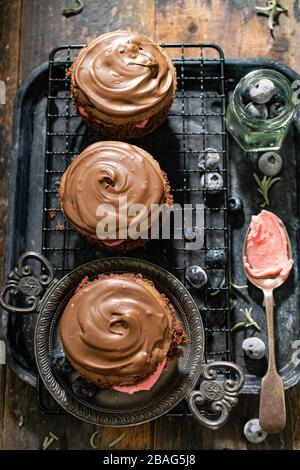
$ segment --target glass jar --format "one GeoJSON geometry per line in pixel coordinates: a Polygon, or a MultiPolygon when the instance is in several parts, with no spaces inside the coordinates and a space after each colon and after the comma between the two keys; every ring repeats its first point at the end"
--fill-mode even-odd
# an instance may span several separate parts
{"type": "Polygon", "coordinates": [[[291,84],[285,76],[274,70],[263,69],[251,72],[241,79],[234,92],[232,98],[229,103],[226,114],[226,124],[228,129],[236,141],[244,151],[249,152],[276,150],[280,149],[287,134],[294,116],[295,106],[292,99],[293,91],[291,84]],[[277,117],[265,119],[254,117],[248,114],[245,109],[245,104],[243,103],[242,94],[245,90],[249,90],[252,85],[263,78],[267,78],[271,80],[284,98],[286,104],[282,113],[277,117]]]}

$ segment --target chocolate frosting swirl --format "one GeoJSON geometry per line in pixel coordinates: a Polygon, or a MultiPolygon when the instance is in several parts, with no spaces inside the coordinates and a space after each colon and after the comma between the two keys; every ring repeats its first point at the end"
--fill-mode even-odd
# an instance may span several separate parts
{"type": "Polygon", "coordinates": [[[118,239],[122,228],[127,228],[130,221],[136,226],[150,214],[151,204],[160,204],[164,199],[164,182],[159,170],[159,166],[149,154],[149,158],[145,157],[145,152],[135,146],[122,142],[104,141],[93,144],[85,149],[80,155],[76,157],[68,168],[62,181],[60,194],[63,211],[72,224],[80,230],[96,238],[96,227],[101,217],[97,217],[97,208],[104,203],[106,215],[116,215],[116,230],[118,239]],[[128,209],[134,204],[142,204],[146,207],[144,212],[137,211],[136,215],[125,217],[119,212],[120,197],[126,196],[128,209]]]}
{"type": "Polygon", "coordinates": [[[166,355],[165,346],[169,347],[170,337],[170,320],[160,299],[159,294],[152,286],[132,275],[112,275],[98,279],[79,289],[69,301],[60,320],[60,334],[65,351],[71,361],[85,370],[104,376],[119,377],[121,382],[128,383],[135,381],[151,372],[166,355]]]}
{"type": "Polygon", "coordinates": [[[101,35],[85,47],[73,65],[73,86],[81,90],[87,98],[99,111],[108,116],[119,117],[131,117],[148,111],[161,102],[169,92],[173,93],[174,84],[171,64],[162,50],[154,42],[144,35],[127,31],[117,31],[101,35]]]}

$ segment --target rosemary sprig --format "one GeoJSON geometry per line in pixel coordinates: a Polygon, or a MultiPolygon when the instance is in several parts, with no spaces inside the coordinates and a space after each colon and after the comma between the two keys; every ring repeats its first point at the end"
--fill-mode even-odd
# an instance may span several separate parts
{"type": "Polygon", "coordinates": [[[48,436],[45,437],[42,448],[44,449],[42,450],[47,450],[54,442],[59,440],[59,436],[58,438],[54,433],[50,432],[49,432],[48,436]]]}
{"type": "Polygon", "coordinates": [[[269,17],[268,18],[268,26],[271,34],[274,39],[274,27],[279,24],[279,18],[281,14],[288,14],[288,10],[286,7],[282,6],[279,0],[268,0],[267,2],[267,6],[264,7],[260,6],[256,6],[255,8],[258,14],[269,17]]]}
{"type": "MultiPolygon", "coordinates": [[[[215,291],[210,293],[209,295],[211,296],[215,296],[219,294],[224,286],[225,284],[225,278],[224,278],[221,283],[218,289],[218,290],[215,291]]],[[[238,285],[232,282],[230,282],[230,285],[235,289],[239,290],[248,289],[248,285],[238,285]]]]}
{"type": "Polygon", "coordinates": [[[109,448],[113,448],[114,447],[119,443],[122,441],[126,434],[124,433],[121,434],[108,445],[109,448]]]}
{"type": "Polygon", "coordinates": [[[75,0],[75,1],[78,6],[79,7],[65,7],[63,10],[62,14],[67,17],[68,17],[81,13],[83,9],[83,4],[81,0],[75,0]]]}
{"type": "Polygon", "coordinates": [[[268,176],[264,176],[261,181],[258,175],[254,173],[253,175],[257,183],[259,192],[262,196],[264,201],[261,205],[260,207],[264,208],[269,206],[270,202],[269,196],[269,192],[272,186],[281,179],[281,177],[277,177],[275,178],[271,176],[267,177],[268,176]]]}
{"type": "Polygon", "coordinates": [[[95,444],[95,440],[96,436],[100,433],[100,431],[96,431],[91,435],[90,442],[90,446],[94,449],[98,449],[97,445],[95,444]]]}
{"type": "Polygon", "coordinates": [[[246,321],[245,322],[241,322],[237,324],[231,328],[231,333],[232,333],[238,329],[243,328],[255,327],[258,331],[261,331],[261,329],[258,324],[253,318],[252,316],[252,312],[253,308],[252,307],[250,308],[240,309],[240,311],[244,316],[246,321]]]}
{"type": "Polygon", "coordinates": [[[210,292],[209,294],[210,296],[214,296],[218,295],[221,291],[222,287],[223,288],[225,284],[225,279],[224,277],[218,289],[213,292],[210,292]]]}
{"type": "Polygon", "coordinates": [[[16,409],[14,413],[15,413],[17,423],[19,427],[22,427],[24,423],[24,418],[22,414],[22,411],[20,409],[16,409]]]}
{"type": "Polygon", "coordinates": [[[235,289],[239,290],[248,289],[248,285],[238,285],[232,282],[230,282],[231,286],[235,289]]]}

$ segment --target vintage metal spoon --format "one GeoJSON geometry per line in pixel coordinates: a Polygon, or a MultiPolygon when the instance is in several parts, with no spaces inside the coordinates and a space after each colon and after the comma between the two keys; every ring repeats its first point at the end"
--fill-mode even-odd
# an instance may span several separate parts
{"type": "MultiPolygon", "coordinates": [[[[280,286],[287,279],[283,279],[278,276],[276,278],[258,279],[253,277],[247,272],[245,268],[247,239],[250,229],[249,228],[246,234],[243,251],[243,264],[245,273],[249,281],[254,285],[263,291],[264,299],[264,305],[266,313],[268,340],[269,357],[268,366],[268,370],[262,380],[261,387],[259,413],[259,420],[261,425],[264,430],[270,433],[277,433],[284,429],[286,422],[286,411],[284,386],[283,381],[277,370],[276,364],[275,351],[274,317],[273,319],[274,307],[273,290],[280,286]]],[[[291,244],[287,233],[285,229],[289,258],[291,258],[291,244]]]]}

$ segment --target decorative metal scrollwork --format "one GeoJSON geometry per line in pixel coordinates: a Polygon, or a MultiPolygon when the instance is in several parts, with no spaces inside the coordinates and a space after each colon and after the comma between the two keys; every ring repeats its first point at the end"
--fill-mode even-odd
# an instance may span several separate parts
{"type": "Polygon", "coordinates": [[[213,430],[216,430],[223,426],[228,420],[232,407],[236,406],[238,402],[238,395],[244,384],[244,374],[242,369],[235,364],[223,361],[217,361],[206,365],[203,370],[202,381],[198,390],[192,391],[188,398],[188,405],[193,415],[199,423],[213,430]],[[235,374],[235,379],[229,378],[224,380],[224,382],[217,381],[218,370],[227,369],[235,374]],[[204,405],[206,405],[205,413],[200,411],[204,409],[204,405]],[[207,413],[207,405],[209,408],[210,413],[207,413]]]}
{"type": "Polygon", "coordinates": [[[10,312],[29,313],[36,311],[38,311],[40,299],[44,291],[55,279],[55,274],[52,266],[46,258],[40,254],[32,251],[30,251],[25,253],[18,259],[17,264],[13,271],[8,274],[8,282],[1,292],[0,297],[0,304],[2,308],[10,312]],[[8,295],[17,295],[20,294],[25,297],[25,303],[29,307],[17,307],[8,303],[6,299],[8,295]],[[39,277],[34,277],[32,267],[27,264],[28,259],[36,259],[47,272],[39,277]]]}

